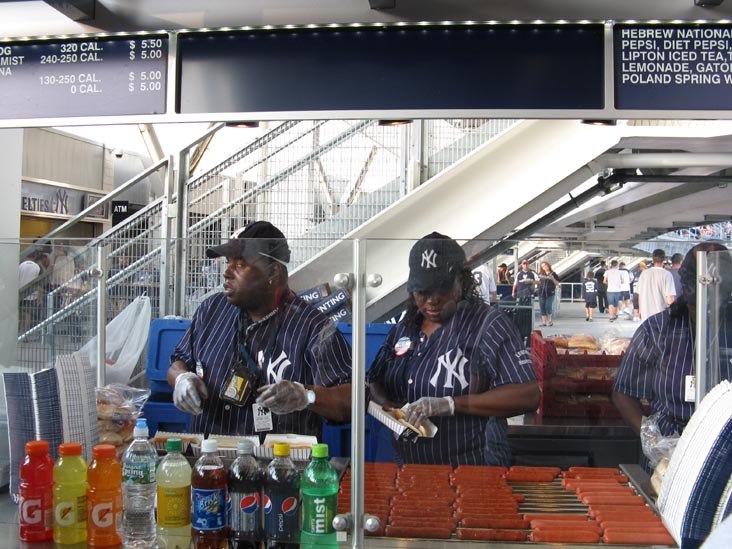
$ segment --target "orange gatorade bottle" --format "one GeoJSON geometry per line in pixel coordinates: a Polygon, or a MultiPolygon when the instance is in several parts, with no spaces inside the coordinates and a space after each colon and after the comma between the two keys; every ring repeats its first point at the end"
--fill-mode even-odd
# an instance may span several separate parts
{"type": "Polygon", "coordinates": [[[53,491],[54,517],[54,528],[53,539],[56,544],[77,544],[85,541],[87,537],[86,511],[87,465],[82,455],[82,445],[78,443],[62,443],[58,450],[59,457],[53,469],[54,486],[53,491]]]}
{"type": "Polygon", "coordinates": [[[108,444],[101,444],[93,447],[93,459],[89,466],[87,477],[88,482],[87,499],[87,523],[88,529],[87,542],[89,546],[106,547],[120,545],[122,541],[120,533],[122,522],[122,493],[121,489],[122,473],[121,463],[116,459],[116,448],[108,444]]]}

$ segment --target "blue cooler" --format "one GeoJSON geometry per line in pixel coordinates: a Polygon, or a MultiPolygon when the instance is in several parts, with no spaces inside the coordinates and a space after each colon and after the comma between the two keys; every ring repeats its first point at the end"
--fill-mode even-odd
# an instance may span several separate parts
{"type": "MultiPolygon", "coordinates": [[[[370,461],[393,462],[394,454],[392,443],[392,432],[385,426],[374,418],[367,414],[365,420],[366,427],[365,440],[365,460],[370,461]]],[[[329,425],[324,422],[323,429],[322,442],[328,444],[330,456],[350,457],[351,441],[351,425],[329,425]]],[[[386,338],[394,324],[368,323],[366,327],[366,366],[367,372],[386,338]]],[[[343,334],[350,345],[352,345],[352,325],[348,323],[337,323],[337,327],[343,334]]]]}
{"type": "Polygon", "coordinates": [[[178,432],[187,431],[190,420],[190,414],[182,412],[175,407],[172,401],[172,394],[173,390],[167,382],[167,373],[170,363],[170,356],[192,321],[185,319],[154,319],[151,324],[148,345],[146,368],[146,372],[151,388],[151,395],[143,409],[143,414],[147,421],[151,437],[159,430],[178,432]]]}

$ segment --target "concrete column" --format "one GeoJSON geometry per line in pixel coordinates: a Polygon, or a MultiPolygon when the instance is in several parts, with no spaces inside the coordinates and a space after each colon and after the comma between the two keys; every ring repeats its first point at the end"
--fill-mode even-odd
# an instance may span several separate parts
{"type": "Polygon", "coordinates": [[[18,278],[21,190],[23,139],[23,129],[1,129],[0,134],[0,186],[3,198],[0,202],[0,316],[3,320],[0,324],[0,365],[10,366],[15,365],[18,329],[18,278]]]}

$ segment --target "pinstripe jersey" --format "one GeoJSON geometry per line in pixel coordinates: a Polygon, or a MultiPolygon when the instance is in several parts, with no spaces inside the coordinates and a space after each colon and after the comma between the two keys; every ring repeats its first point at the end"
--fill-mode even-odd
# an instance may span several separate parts
{"type": "MultiPolygon", "coordinates": [[[[637,398],[644,398],[649,401],[651,414],[660,412],[659,427],[663,435],[670,435],[676,432],[681,432],[695,409],[695,404],[684,400],[686,375],[694,375],[694,334],[687,314],[680,318],[671,317],[668,309],[649,317],[638,327],[629,345],[618,372],[614,386],[615,391],[637,398]]],[[[720,363],[720,379],[730,379],[730,364],[722,352],[720,363]]],[[[728,340],[732,342],[724,330],[719,333],[719,348],[729,347],[728,340]]]]}
{"type": "MultiPolygon", "coordinates": [[[[523,346],[517,329],[506,314],[483,303],[472,303],[458,309],[454,316],[428,338],[419,330],[421,314],[414,325],[403,320],[393,328],[379,352],[369,373],[369,379],[380,384],[393,402],[413,402],[424,396],[440,397],[478,394],[508,383],[521,383],[536,379],[529,353],[523,346]],[[394,344],[402,337],[410,337],[413,347],[405,356],[397,357],[394,352],[394,344]]],[[[486,427],[490,418],[473,415],[457,415],[431,418],[439,429],[434,439],[421,438],[414,442],[394,441],[399,459],[406,463],[467,464],[483,464],[492,462],[491,456],[486,456],[486,427]]],[[[505,421],[502,426],[505,434],[505,421]]]]}
{"type": "MultiPolygon", "coordinates": [[[[250,322],[246,314],[242,320],[248,352],[264,370],[267,383],[274,383],[282,379],[297,381],[304,384],[330,387],[351,382],[351,350],[343,336],[325,315],[290,292],[273,316],[257,322],[250,322]],[[276,339],[272,341],[272,335],[276,330],[276,339]],[[267,364],[262,364],[267,357],[267,364]]],[[[204,378],[209,394],[203,405],[203,413],[192,418],[191,431],[209,434],[255,434],[251,402],[240,408],[218,398],[227,378],[238,359],[237,333],[240,308],[228,303],[224,293],[218,293],[204,301],[195,312],[191,325],[171,355],[171,362],[182,359],[192,371],[197,361],[203,362],[205,371],[204,378]]],[[[281,415],[272,414],[273,433],[293,433],[320,436],[322,428],[322,418],[307,409],[301,412],[281,415]]]]}

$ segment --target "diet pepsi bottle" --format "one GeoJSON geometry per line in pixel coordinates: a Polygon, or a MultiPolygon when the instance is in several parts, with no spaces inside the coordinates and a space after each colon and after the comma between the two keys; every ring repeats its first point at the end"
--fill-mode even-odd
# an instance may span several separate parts
{"type": "Polygon", "coordinates": [[[230,527],[230,540],[232,549],[258,549],[262,534],[262,509],[261,505],[262,495],[263,473],[259,467],[253,455],[253,443],[247,440],[237,442],[237,457],[231,465],[228,474],[228,487],[231,504],[230,527]]]}
{"type": "Polygon", "coordinates": [[[267,549],[285,549],[299,547],[300,535],[300,507],[299,503],[300,489],[300,476],[289,456],[289,443],[276,443],[274,447],[274,458],[267,467],[264,486],[264,530],[267,549]]]}

